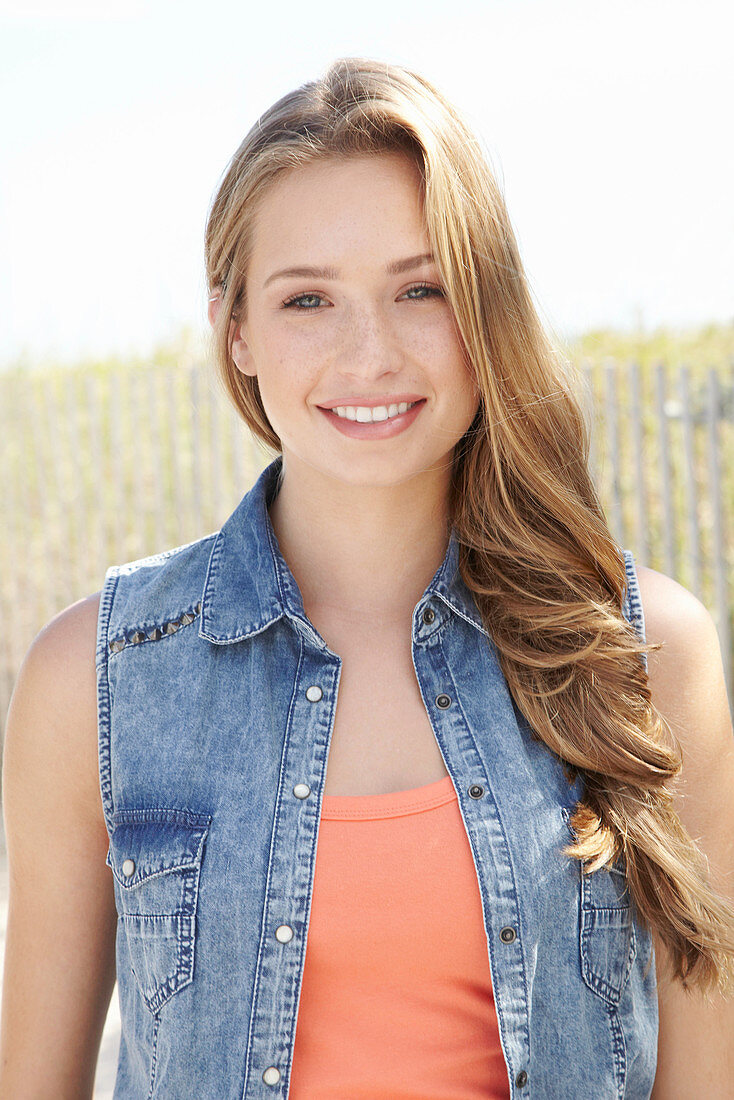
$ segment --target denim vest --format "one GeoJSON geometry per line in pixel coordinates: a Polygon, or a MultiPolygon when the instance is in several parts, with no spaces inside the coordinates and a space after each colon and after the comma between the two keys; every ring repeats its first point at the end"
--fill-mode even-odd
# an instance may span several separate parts
{"type": "MultiPolygon", "coordinates": [[[[96,652],[100,783],[117,911],[116,963],[122,1029],[114,1100],[249,1100],[287,1097],[306,947],[320,814],[342,662],[307,619],[297,584],[281,554],[268,515],[281,459],[268,466],[220,530],[188,544],[107,570],[101,595],[96,652]]],[[[658,1009],[653,937],[639,922],[626,885],[623,860],[590,876],[560,850],[573,839],[568,820],[583,789],[581,774],[571,785],[561,762],[532,732],[512,700],[492,642],[458,570],[458,545],[452,533],[446,556],[412,613],[412,655],[422,697],[455,791],[476,867],[501,1044],[512,1100],[649,1100],[656,1070],[658,1009]]],[[[625,551],[628,582],[623,612],[645,636],[633,556],[625,551]]]]}

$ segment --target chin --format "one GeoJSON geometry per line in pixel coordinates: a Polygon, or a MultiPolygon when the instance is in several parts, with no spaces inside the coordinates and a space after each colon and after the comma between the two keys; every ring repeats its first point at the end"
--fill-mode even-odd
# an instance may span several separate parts
{"type": "Polygon", "coordinates": [[[395,487],[422,477],[434,477],[442,470],[450,471],[452,464],[451,455],[447,457],[423,463],[410,464],[397,462],[393,459],[386,461],[363,462],[361,468],[341,469],[332,470],[330,476],[342,483],[361,489],[395,487]]]}

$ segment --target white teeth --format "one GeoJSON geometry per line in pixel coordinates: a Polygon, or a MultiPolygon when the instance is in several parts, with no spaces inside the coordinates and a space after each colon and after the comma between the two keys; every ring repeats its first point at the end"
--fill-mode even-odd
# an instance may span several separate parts
{"type": "Polygon", "coordinates": [[[332,411],[340,417],[363,423],[384,421],[404,413],[418,402],[403,402],[398,404],[392,404],[388,406],[366,407],[355,407],[349,406],[335,407],[332,411]]]}

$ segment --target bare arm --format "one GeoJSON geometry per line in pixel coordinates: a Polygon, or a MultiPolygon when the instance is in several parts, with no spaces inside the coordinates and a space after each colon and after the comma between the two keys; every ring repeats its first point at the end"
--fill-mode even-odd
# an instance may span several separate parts
{"type": "Polygon", "coordinates": [[[35,638],[20,669],[8,713],[3,760],[3,810],[8,850],[10,894],[0,1022],[0,1096],[21,1100],[81,1100],[92,1096],[97,1056],[115,978],[116,913],[111,872],[105,863],[108,841],[102,810],[97,767],[97,723],[95,645],[99,592],[61,611],[35,638]]]}
{"type": "MultiPolygon", "coordinates": [[[[653,700],[679,739],[683,755],[683,770],[674,804],[682,823],[709,859],[712,884],[734,902],[734,734],[727,701],[719,641],[713,619],[699,600],[669,577],[649,569],[638,569],[648,641],[663,641],[665,647],[649,656],[649,681],[653,700]]],[[[694,1097],[734,1097],[734,998],[713,997],[708,1003],[696,989],[687,994],[678,981],[671,983],[661,975],[664,946],[654,935],[658,969],[659,1033],[657,1070],[651,1100],[690,1100],[694,1097]]]]}

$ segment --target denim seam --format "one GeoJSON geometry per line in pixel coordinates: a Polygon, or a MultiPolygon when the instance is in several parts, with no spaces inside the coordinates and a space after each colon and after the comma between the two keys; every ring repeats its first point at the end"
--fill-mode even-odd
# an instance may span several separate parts
{"type": "MultiPolygon", "coordinates": [[[[195,869],[196,883],[186,911],[169,914],[120,913],[123,928],[139,929],[151,921],[154,935],[157,922],[174,921],[176,930],[175,941],[175,964],[173,972],[159,982],[153,974],[153,986],[151,994],[145,993],[139,980],[138,985],[143,1000],[151,1013],[155,1014],[179,992],[193,981],[196,927],[196,913],[198,905],[198,888],[200,873],[200,866],[195,869]]],[[[137,980],[137,975],[130,955],[131,969],[137,980]]],[[[187,887],[184,882],[184,896],[187,887]]]]}
{"type": "MultiPolygon", "coordinates": [[[[512,861],[511,850],[500,814],[497,812],[497,819],[507,854],[519,931],[522,975],[524,994],[524,1001],[526,1008],[531,1004],[527,982],[527,960],[525,952],[525,930],[522,924],[522,913],[518,901],[517,881],[512,861]]],[[[452,673],[441,641],[441,652],[444,666],[451,682],[452,698],[456,705],[466,730],[471,736],[471,728],[460,702],[456,683],[452,673]]],[[[529,1060],[531,1060],[529,1028],[522,1026],[523,1041],[528,1053],[529,1060]]],[[[494,959],[495,949],[494,937],[489,936],[489,949],[494,959]]],[[[501,1005],[495,1002],[497,1012],[504,1024],[504,1017],[501,1005]]],[[[510,1071],[514,1088],[514,1079],[516,1075],[516,1068],[508,1067],[510,1071]]],[[[486,779],[486,789],[491,790],[489,779],[486,779]]],[[[492,794],[492,798],[496,807],[496,801],[492,794]]],[[[478,751],[475,743],[475,751],[478,751]]]]}
{"type": "Polygon", "coordinates": [[[114,802],[112,790],[111,715],[111,689],[109,677],[109,625],[116,595],[119,576],[113,568],[106,573],[101,593],[97,628],[97,656],[96,660],[98,719],[98,766],[101,797],[108,836],[111,836],[113,826],[114,802]]]}
{"type": "Polygon", "coordinates": [[[157,1012],[154,1017],[154,1024],[152,1044],[151,1075],[148,1095],[147,1100],[151,1100],[155,1084],[155,1080],[157,1068],[157,1051],[159,1031],[161,1019],[157,1012]]]}
{"type": "Polygon", "coordinates": [[[617,1095],[618,1100],[624,1100],[627,1071],[627,1062],[626,1047],[623,1030],[620,1023],[618,1007],[609,1005],[608,1010],[609,1021],[612,1037],[612,1045],[614,1065],[614,1072],[618,1090],[617,1095]]]}
{"type": "Polygon", "coordinates": [[[169,559],[182,552],[216,537],[219,532],[214,531],[189,542],[140,558],[110,566],[108,571],[109,575],[117,577],[132,575],[145,567],[155,567],[167,563],[169,559]]]}
{"type": "MultiPolygon", "coordinates": [[[[634,627],[641,641],[646,642],[646,636],[644,614],[634,556],[631,550],[624,550],[626,585],[623,603],[623,612],[634,627]]],[[[638,655],[646,671],[648,670],[648,663],[647,654],[642,653],[638,655]]]]}
{"type": "Polygon", "coordinates": [[[141,882],[147,882],[174,871],[189,871],[198,867],[201,862],[201,844],[198,853],[194,858],[185,863],[167,864],[155,867],[156,869],[129,882],[122,882],[116,874],[121,886],[125,891],[134,890],[141,882]]]}
{"type": "Polygon", "coordinates": [[[487,637],[491,638],[490,634],[484,626],[458,607],[458,606],[449,596],[442,592],[439,592],[438,595],[453,612],[487,637]]]}
{"type": "Polygon", "coordinates": [[[174,823],[188,826],[193,829],[207,827],[211,824],[212,816],[206,812],[193,810],[185,807],[177,807],[162,806],[138,808],[132,807],[115,810],[115,824],[122,824],[131,823],[135,824],[154,823],[159,823],[157,817],[150,816],[163,813],[173,815],[174,823]]]}
{"type": "MultiPolygon", "coordinates": [[[[308,931],[313,904],[313,891],[310,892],[309,914],[304,914],[302,924],[304,931],[299,944],[300,950],[297,964],[294,964],[296,974],[301,977],[298,981],[297,996],[292,996],[293,1008],[291,1019],[296,1021],[303,987],[303,979],[307,949],[308,931]]],[[[338,688],[342,666],[340,662],[336,684],[336,689],[332,695],[327,721],[330,732],[329,743],[333,732],[333,727],[338,699],[338,688]]],[[[294,1046],[294,1041],[289,1050],[287,1065],[282,1076],[282,1083],[287,1095],[290,1086],[294,1046]]],[[[309,878],[312,884],[314,880],[316,853],[317,844],[311,848],[309,863],[309,878]]],[[[320,822],[323,811],[323,784],[317,812],[320,822]]],[[[288,732],[291,727],[291,714],[289,709],[288,732]]],[[[327,750],[327,773],[328,771],[328,757],[331,744],[327,750]]],[[[297,690],[293,691],[293,701],[297,696],[297,690]]],[[[300,681],[300,676],[296,680],[297,685],[300,681]]],[[[301,648],[303,648],[303,639],[301,638],[301,648]]]]}
{"type": "MultiPolygon", "coordinates": [[[[263,894],[264,898],[250,1008],[250,1016],[245,1057],[245,1068],[242,1095],[242,1100],[246,1098],[252,1067],[252,1048],[256,1016],[259,1009],[260,981],[264,944],[266,934],[265,927],[270,901],[271,875],[273,867],[273,846],[277,828],[277,821],[281,808],[278,793],[276,797],[268,858],[268,864],[263,894]]],[[[281,760],[281,769],[278,779],[278,792],[281,788],[283,763],[287,754],[294,710],[304,662],[304,637],[299,634],[299,655],[288,710],[281,760]]],[[[303,952],[303,936],[300,943],[303,952]]],[[[288,1071],[290,1073],[290,1057],[288,1071]]]]}

